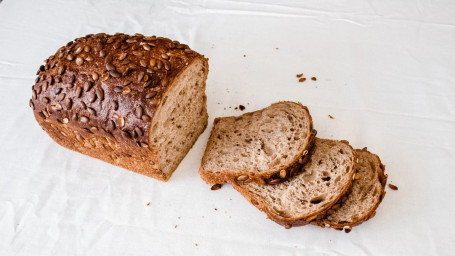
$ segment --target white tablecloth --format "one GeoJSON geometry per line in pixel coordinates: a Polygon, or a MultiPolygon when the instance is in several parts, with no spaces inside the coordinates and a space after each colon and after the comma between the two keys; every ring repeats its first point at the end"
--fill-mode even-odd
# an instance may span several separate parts
{"type": "Polygon", "coordinates": [[[198,1],[127,1],[4,0],[0,6],[0,255],[333,255],[453,255],[455,248],[455,195],[455,1],[383,1],[363,0],[327,2],[319,1],[250,0],[198,1]],[[37,68],[61,46],[77,37],[99,32],[159,35],[181,41],[210,58],[210,71],[207,84],[209,123],[216,117],[244,113],[234,108],[240,104],[253,111],[280,100],[300,101],[310,109],[319,137],[349,140],[355,148],[365,147],[380,155],[387,168],[390,182],[398,186],[398,191],[387,190],[387,194],[375,217],[347,234],[330,229],[308,226],[287,230],[271,221],[228,185],[215,192],[199,178],[197,172],[211,126],[202,135],[167,184],[148,178],[62,148],[50,139],[35,121],[28,103],[37,68]],[[295,76],[301,72],[308,79],[300,84],[295,76]]]}

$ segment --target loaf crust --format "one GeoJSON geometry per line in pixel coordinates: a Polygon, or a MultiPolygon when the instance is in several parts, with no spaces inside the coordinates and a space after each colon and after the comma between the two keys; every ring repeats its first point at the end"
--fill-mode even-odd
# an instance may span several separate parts
{"type": "Polygon", "coordinates": [[[50,56],[38,70],[30,101],[30,105],[39,124],[57,143],[65,147],[110,163],[166,182],[170,175],[165,174],[160,170],[161,164],[156,149],[152,148],[149,139],[151,121],[165,96],[169,88],[173,87],[175,79],[194,61],[201,60],[204,64],[204,82],[208,72],[208,63],[206,58],[192,50],[187,45],[168,39],[154,36],[148,37],[138,34],[131,36],[119,33],[112,35],[102,33],[78,38],[58,50],[54,55],[50,56]]]}

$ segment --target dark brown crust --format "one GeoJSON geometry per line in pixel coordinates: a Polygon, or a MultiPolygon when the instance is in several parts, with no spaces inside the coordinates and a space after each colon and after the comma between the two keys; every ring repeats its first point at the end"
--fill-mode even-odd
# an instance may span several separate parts
{"type": "MultiPolygon", "coordinates": [[[[307,113],[310,122],[309,126],[311,131],[306,138],[305,137],[307,146],[303,149],[301,153],[294,158],[288,166],[265,172],[258,173],[247,171],[249,170],[233,172],[229,170],[223,171],[216,173],[211,171],[207,171],[202,169],[202,164],[205,160],[207,150],[210,146],[212,142],[212,138],[214,130],[212,128],[211,134],[208,141],[204,155],[201,161],[201,166],[198,171],[201,178],[208,184],[212,184],[233,183],[238,182],[237,178],[240,176],[248,176],[248,179],[241,181],[244,182],[252,182],[262,184],[268,183],[271,179],[273,175],[274,178],[281,170],[285,170],[287,173],[287,178],[290,173],[290,171],[294,169],[299,166],[301,166],[308,160],[307,156],[309,151],[310,151],[313,140],[316,134],[316,130],[313,129],[313,124],[311,116],[307,107],[302,105],[301,103],[290,102],[288,103],[297,104],[303,108],[307,113]]],[[[214,118],[214,124],[215,124],[222,118],[214,118]]],[[[249,115],[254,112],[250,112],[242,115],[249,115]]]]}
{"type": "Polygon", "coordinates": [[[311,222],[321,218],[324,216],[325,211],[329,209],[345,195],[349,190],[351,186],[354,176],[355,170],[355,164],[357,160],[357,155],[355,151],[349,144],[347,141],[343,140],[344,141],[337,141],[343,143],[350,147],[352,151],[354,156],[354,160],[351,165],[350,171],[349,173],[352,177],[343,189],[341,193],[330,203],[324,208],[310,214],[304,216],[300,216],[296,218],[288,218],[282,217],[276,214],[276,212],[270,211],[268,205],[264,202],[258,199],[244,187],[236,183],[232,183],[232,186],[239,192],[251,203],[259,209],[267,214],[268,218],[281,225],[288,229],[288,228],[310,224],[311,222]]]}
{"type": "Polygon", "coordinates": [[[177,77],[192,63],[197,60],[202,60],[205,66],[205,78],[208,72],[208,61],[201,55],[189,49],[187,45],[161,37],[148,37],[138,34],[131,36],[118,33],[114,35],[101,34],[89,35],[75,40],[60,48],[55,55],[50,56],[38,71],[30,105],[34,111],[35,118],[45,131],[59,144],[65,147],[127,169],[165,181],[170,177],[160,171],[160,164],[156,149],[152,148],[149,138],[151,120],[168,90],[174,85],[177,77]]]}
{"type": "MultiPolygon", "coordinates": [[[[381,161],[378,155],[374,154],[370,152],[365,148],[362,149],[356,149],[356,151],[366,152],[372,155],[377,161],[378,165],[376,166],[376,170],[378,174],[378,180],[381,185],[381,190],[378,194],[379,198],[378,202],[372,207],[371,211],[367,213],[356,221],[354,222],[342,223],[338,223],[332,222],[327,219],[328,215],[327,213],[321,218],[310,223],[316,225],[323,227],[331,227],[337,230],[343,230],[346,226],[350,230],[355,226],[359,225],[375,216],[376,210],[383,199],[386,193],[385,189],[387,180],[387,174],[385,174],[385,165],[381,161]]],[[[342,204],[341,199],[338,203],[342,204]]],[[[348,192],[346,195],[350,194],[348,192]]]]}

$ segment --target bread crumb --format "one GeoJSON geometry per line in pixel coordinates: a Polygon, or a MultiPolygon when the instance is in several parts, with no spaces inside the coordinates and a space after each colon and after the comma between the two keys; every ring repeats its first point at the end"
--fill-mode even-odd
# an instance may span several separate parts
{"type": "Polygon", "coordinates": [[[244,54],[243,57],[246,57],[246,54],[244,54]]]}
{"type": "Polygon", "coordinates": [[[216,208],[213,209],[216,211],[218,211],[218,209],[216,208]]]}
{"type": "Polygon", "coordinates": [[[398,190],[398,187],[397,186],[390,183],[388,185],[390,189],[394,190],[398,190]]]}
{"type": "Polygon", "coordinates": [[[174,228],[177,228],[178,226],[179,225],[175,225],[174,228]]]}
{"type": "Polygon", "coordinates": [[[301,78],[303,75],[303,73],[298,74],[296,76],[297,78],[301,78]]]}
{"type": "Polygon", "coordinates": [[[239,105],[239,109],[242,111],[245,110],[245,106],[241,105],[239,105]]]}
{"type": "Polygon", "coordinates": [[[151,202],[149,202],[145,205],[147,206],[150,206],[151,202]]]}
{"type": "Polygon", "coordinates": [[[317,81],[317,78],[316,77],[312,77],[311,80],[316,81],[317,81]]]}
{"type": "Polygon", "coordinates": [[[333,116],[329,114],[328,116],[330,119],[334,119],[334,117],[333,116]]]}
{"type": "Polygon", "coordinates": [[[198,243],[195,243],[195,246],[198,247],[198,243]]]}
{"type": "Polygon", "coordinates": [[[239,108],[237,107],[233,108],[236,110],[239,108]]]}
{"type": "Polygon", "coordinates": [[[279,50],[279,48],[277,47],[274,49],[279,50]]]}
{"type": "Polygon", "coordinates": [[[181,217],[178,217],[178,219],[181,219],[181,217]]]}
{"type": "Polygon", "coordinates": [[[302,82],[306,81],[306,78],[301,78],[297,81],[302,82]]]}

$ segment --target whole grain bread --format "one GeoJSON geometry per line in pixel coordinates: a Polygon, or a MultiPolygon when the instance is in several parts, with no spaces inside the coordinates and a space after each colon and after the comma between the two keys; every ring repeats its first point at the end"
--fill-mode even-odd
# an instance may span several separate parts
{"type": "Polygon", "coordinates": [[[314,134],[311,117],[307,108],[299,103],[289,102],[278,102],[266,108],[238,116],[216,118],[199,170],[200,177],[209,184],[213,184],[239,181],[246,183],[250,182],[263,183],[294,175],[290,173],[304,163],[304,158],[309,151],[314,134]]]}
{"type": "Polygon", "coordinates": [[[385,187],[387,179],[385,172],[385,167],[381,162],[378,156],[364,149],[360,150],[356,150],[358,161],[356,165],[356,173],[355,178],[349,192],[345,195],[329,210],[325,214],[323,218],[313,221],[312,224],[318,225],[324,227],[331,227],[340,230],[345,229],[346,232],[349,232],[353,226],[358,225],[374,216],[377,208],[385,195],[385,187]]]}
{"type": "Polygon", "coordinates": [[[287,228],[304,225],[324,216],[325,211],[331,208],[334,204],[340,200],[350,187],[355,174],[356,153],[346,141],[339,141],[315,138],[313,147],[309,160],[303,167],[301,172],[295,176],[281,183],[275,185],[250,183],[246,184],[235,182],[231,185],[238,191],[248,200],[261,211],[265,212],[270,219],[287,228]]]}
{"type": "Polygon", "coordinates": [[[39,124],[57,143],[65,147],[139,173],[165,181],[169,178],[207,125],[207,117],[205,88],[208,71],[208,63],[206,58],[192,50],[186,45],[169,39],[153,36],[149,37],[138,34],[131,36],[119,33],[112,35],[102,33],[78,38],[62,47],[53,55],[48,58],[38,71],[36,81],[32,89],[32,97],[30,105],[39,124]]]}

